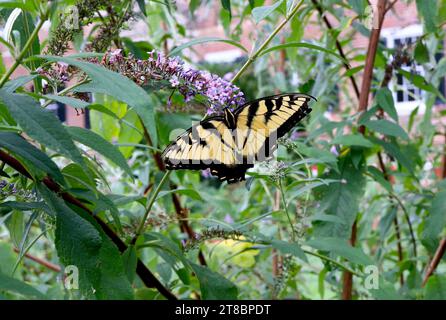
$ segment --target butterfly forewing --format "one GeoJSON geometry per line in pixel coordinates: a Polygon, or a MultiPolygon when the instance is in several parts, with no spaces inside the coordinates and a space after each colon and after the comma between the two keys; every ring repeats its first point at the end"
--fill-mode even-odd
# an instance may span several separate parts
{"type": "Polygon", "coordinates": [[[255,159],[258,161],[263,161],[269,158],[277,147],[277,140],[289,131],[312,110],[307,104],[313,97],[302,94],[291,94],[287,95],[280,95],[264,98],[254,101],[247,107],[236,109],[237,130],[249,130],[248,134],[244,137],[243,143],[237,145],[242,147],[241,151],[244,155],[248,154],[252,155],[254,148],[255,152],[255,159]]]}

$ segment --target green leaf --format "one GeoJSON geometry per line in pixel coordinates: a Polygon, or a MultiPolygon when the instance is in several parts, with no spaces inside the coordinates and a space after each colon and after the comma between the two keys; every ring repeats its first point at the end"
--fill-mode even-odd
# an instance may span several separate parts
{"type": "Polygon", "coordinates": [[[136,275],[137,260],[138,260],[135,246],[131,245],[122,253],[122,258],[125,270],[126,270],[127,276],[131,284],[134,280],[136,275]]]}
{"type": "Polygon", "coordinates": [[[380,139],[378,139],[374,137],[368,137],[368,139],[374,143],[383,147],[385,151],[398,160],[398,162],[412,173],[413,173],[414,168],[414,164],[413,164],[411,159],[406,156],[406,154],[401,151],[400,147],[397,143],[391,142],[387,142],[380,139]]]}
{"type": "Polygon", "coordinates": [[[172,194],[182,194],[187,196],[195,200],[202,201],[203,201],[203,199],[200,194],[196,190],[192,189],[186,189],[181,188],[177,189],[164,191],[159,192],[158,197],[157,195],[157,200],[167,195],[172,194]]]}
{"type": "Polygon", "coordinates": [[[39,76],[36,74],[32,74],[30,75],[21,76],[7,82],[3,87],[4,90],[7,91],[11,93],[23,86],[27,83],[39,76]]]}
{"type": "Polygon", "coordinates": [[[274,46],[269,48],[262,51],[261,52],[259,56],[261,56],[270,52],[278,50],[282,50],[287,48],[296,47],[300,47],[312,49],[319,51],[321,51],[331,55],[348,64],[348,61],[347,61],[338,54],[335,52],[320,46],[308,43],[302,42],[292,42],[288,43],[274,46]]]}
{"type": "Polygon", "coordinates": [[[369,289],[370,292],[375,299],[382,300],[402,300],[405,298],[399,294],[395,288],[393,284],[386,281],[380,277],[379,280],[379,288],[377,289],[369,289]]]}
{"type": "Polygon", "coordinates": [[[40,143],[66,156],[81,165],[84,164],[83,159],[67,131],[54,114],[43,110],[37,102],[29,96],[20,94],[12,94],[0,89],[0,98],[7,107],[10,113],[25,132],[32,138],[36,140],[40,143]]]}
{"type": "Polygon", "coordinates": [[[344,223],[337,223],[325,221],[315,223],[315,235],[325,237],[350,238],[351,228],[359,209],[359,201],[363,195],[366,180],[363,174],[364,170],[364,166],[360,164],[358,170],[354,165],[350,157],[346,156],[340,160],[339,167],[339,172],[333,169],[321,178],[326,179],[334,179],[341,180],[341,183],[334,183],[315,189],[315,193],[320,204],[318,208],[318,213],[338,217],[344,223]]]}
{"type": "Polygon", "coordinates": [[[418,41],[414,50],[414,56],[416,61],[420,64],[428,63],[430,60],[429,52],[426,46],[422,40],[421,40],[419,41],[418,41]]]}
{"type": "Polygon", "coordinates": [[[28,298],[37,299],[48,299],[45,295],[36,289],[29,285],[23,282],[8,276],[0,272],[0,291],[4,290],[10,292],[19,294],[28,298]]]}
{"type": "Polygon", "coordinates": [[[441,190],[433,197],[431,205],[429,209],[429,214],[425,220],[425,224],[422,236],[423,243],[431,249],[435,248],[438,237],[441,232],[446,225],[446,190],[441,190]]]}
{"type": "Polygon", "coordinates": [[[409,137],[402,127],[395,123],[388,120],[382,119],[378,120],[370,120],[365,123],[365,126],[372,130],[383,134],[389,136],[397,137],[401,138],[405,140],[409,140],[409,137]]]}
{"type": "Polygon", "coordinates": [[[372,166],[368,166],[367,169],[368,172],[372,175],[373,179],[383,186],[389,193],[393,191],[393,188],[389,181],[386,180],[382,172],[375,167],[372,166]]]}
{"type": "Polygon", "coordinates": [[[70,97],[58,95],[50,94],[48,94],[43,97],[49,100],[56,101],[69,106],[76,108],[83,109],[90,105],[91,104],[87,102],[82,100],[70,97]]]}
{"type": "Polygon", "coordinates": [[[432,275],[427,282],[425,288],[424,287],[425,297],[423,297],[427,300],[446,300],[446,277],[443,275],[432,275]]]}
{"type": "Polygon", "coordinates": [[[209,268],[192,263],[190,264],[198,279],[199,280],[202,298],[204,300],[233,300],[237,299],[238,294],[238,290],[236,286],[231,282],[219,274],[209,269],[209,268]]]}
{"type": "Polygon", "coordinates": [[[145,16],[147,16],[146,8],[145,4],[145,0],[137,0],[137,3],[140,10],[143,14],[145,16]]]}
{"type": "Polygon", "coordinates": [[[308,262],[308,260],[305,253],[300,247],[298,243],[290,243],[285,241],[279,240],[272,240],[271,243],[272,247],[278,250],[283,254],[290,254],[295,256],[305,262],[308,262]]]}
{"type": "Polygon", "coordinates": [[[247,49],[242,45],[234,40],[215,37],[205,37],[203,38],[197,38],[176,47],[171,51],[170,50],[169,56],[173,56],[178,54],[179,53],[183,50],[190,47],[201,44],[211,42],[223,42],[232,45],[241,49],[247,53],[247,49]]]}
{"type": "Polygon", "coordinates": [[[364,13],[365,9],[367,6],[368,5],[367,0],[348,0],[348,2],[352,8],[358,15],[362,16],[364,13]]]}
{"type": "Polygon", "coordinates": [[[52,61],[64,62],[82,69],[92,80],[92,82],[82,86],[77,87],[75,91],[82,92],[93,92],[106,94],[111,96],[118,100],[127,104],[133,108],[142,120],[148,131],[154,147],[157,145],[157,135],[156,124],[154,114],[154,106],[151,98],[144,90],[129,79],[115,72],[113,72],[101,66],[67,57],[42,56],[42,58],[52,61]]]}
{"type": "Polygon", "coordinates": [[[318,250],[327,251],[331,253],[342,257],[354,263],[361,265],[372,265],[373,263],[372,259],[368,256],[359,248],[350,246],[345,239],[329,237],[330,238],[322,238],[312,239],[306,242],[306,244],[318,250]]]}
{"type": "Polygon", "coordinates": [[[396,109],[394,103],[392,92],[386,87],[379,89],[376,94],[376,100],[379,106],[393,119],[397,122],[398,122],[398,117],[396,109]]]}
{"type": "Polygon", "coordinates": [[[271,5],[258,7],[252,9],[252,15],[255,22],[255,23],[259,23],[262,20],[266,18],[271,14],[282,4],[283,0],[281,0],[271,5]]]}
{"type": "Polygon", "coordinates": [[[127,277],[122,259],[118,249],[97,224],[92,217],[82,211],[76,212],[65,204],[65,202],[50,191],[44,185],[39,185],[38,188],[40,194],[54,213],[56,217],[55,246],[60,260],[65,266],[72,265],[76,266],[79,271],[79,288],[83,294],[87,297],[95,296],[99,299],[133,299],[133,294],[130,283],[127,277]]]}
{"type": "Polygon", "coordinates": [[[223,9],[224,9],[229,12],[229,17],[232,18],[231,5],[231,1],[229,0],[221,0],[221,2],[223,9]]]}
{"type": "Polygon", "coordinates": [[[65,184],[64,179],[59,169],[55,163],[44,153],[29,143],[23,138],[17,134],[9,132],[0,132],[0,146],[28,161],[34,166],[42,171],[46,174],[50,175],[53,179],[61,184],[65,184]]]}
{"type": "Polygon", "coordinates": [[[350,135],[345,135],[336,137],[331,143],[332,144],[340,144],[346,146],[359,146],[368,148],[372,148],[373,147],[373,143],[372,143],[361,135],[359,134],[348,134],[350,135]]]}
{"type": "Polygon", "coordinates": [[[84,128],[78,127],[67,127],[67,130],[73,139],[95,150],[113,162],[126,172],[131,178],[133,175],[132,171],[128,165],[126,160],[117,148],[99,135],[90,130],[84,128]]]}
{"type": "Polygon", "coordinates": [[[437,1],[416,0],[416,3],[417,9],[420,15],[423,19],[424,25],[426,31],[432,33],[437,31],[437,15],[438,11],[437,6],[437,1]]]}
{"type": "Polygon", "coordinates": [[[326,150],[322,150],[317,148],[306,146],[307,145],[301,143],[295,142],[296,145],[299,152],[309,157],[317,159],[322,162],[328,163],[332,163],[332,164],[337,162],[337,157],[332,153],[326,150]]]}
{"type": "Polygon", "coordinates": [[[46,207],[44,202],[25,202],[9,201],[5,201],[7,202],[0,203],[0,208],[6,208],[10,210],[29,211],[37,209],[43,209],[46,207]]]}
{"type": "Polygon", "coordinates": [[[398,72],[414,85],[422,90],[432,93],[436,95],[445,102],[445,98],[444,96],[433,84],[428,82],[423,76],[401,69],[399,69],[398,72]]]}

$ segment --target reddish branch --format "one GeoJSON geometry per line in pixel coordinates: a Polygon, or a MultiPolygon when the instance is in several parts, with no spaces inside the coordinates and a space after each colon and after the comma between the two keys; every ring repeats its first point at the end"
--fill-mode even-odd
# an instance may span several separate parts
{"type": "MultiPolygon", "coordinates": [[[[376,53],[379,42],[380,33],[386,12],[395,4],[395,0],[386,6],[386,0],[378,0],[378,28],[372,30],[368,46],[361,91],[359,91],[357,83],[353,75],[348,75],[353,86],[354,91],[359,101],[358,111],[363,112],[367,111],[368,102],[373,74],[373,70],[376,53]]],[[[352,298],[353,275],[346,270],[343,275],[343,284],[342,299],[349,300],[352,298]]],[[[317,0],[311,0],[318,11],[327,27],[333,35],[333,26],[325,15],[321,6],[317,0]]],[[[347,71],[351,69],[347,62],[347,59],[340,42],[335,38],[337,48],[339,55],[345,59],[344,66],[347,71]]],[[[357,222],[356,219],[352,226],[352,230],[350,239],[350,243],[353,247],[356,243],[357,231],[357,222]]],[[[383,173],[388,176],[383,162],[380,162],[380,167],[383,173]]],[[[359,126],[359,132],[363,134],[365,133],[365,126],[359,126]]],[[[397,234],[399,238],[399,229],[397,221],[394,221],[397,234]]],[[[402,254],[402,249],[399,243],[398,248],[399,255],[402,254]]],[[[381,153],[378,151],[378,157],[382,159],[381,153]]],[[[382,82],[386,82],[386,87],[388,83],[385,78],[382,82]]]]}
{"type": "MultiPolygon", "coordinates": [[[[386,11],[386,0],[378,0],[377,8],[378,10],[377,14],[378,24],[377,28],[372,29],[368,46],[360,94],[358,111],[362,113],[367,111],[368,103],[372,80],[376,54],[379,42],[380,34],[386,11]]],[[[349,300],[352,298],[353,277],[352,272],[344,271],[343,278],[343,284],[342,299],[349,300]]],[[[350,240],[351,245],[354,246],[356,242],[357,226],[357,222],[356,219],[352,227],[352,232],[350,240]]],[[[359,126],[359,132],[363,134],[365,133],[365,126],[359,126]]]]}
{"type": "MultiPolygon", "coordinates": [[[[61,268],[57,265],[50,262],[34,256],[28,253],[25,253],[25,257],[45,267],[55,272],[60,272],[61,270],[61,268]]],[[[19,253],[21,251],[17,248],[14,248],[15,253],[19,253]]]]}
{"type": "MultiPolygon", "coordinates": [[[[111,239],[121,252],[124,252],[128,247],[111,228],[100,218],[96,215],[79,200],[63,190],[54,180],[47,176],[48,177],[43,178],[42,183],[49,189],[63,198],[65,201],[82,209],[93,217],[107,235],[111,239]]],[[[152,288],[156,288],[165,298],[172,300],[177,300],[176,296],[167,289],[152,273],[143,263],[140,259],[138,259],[137,266],[137,274],[146,286],[152,288]]],[[[31,175],[21,163],[13,157],[1,150],[0,151],[0,159],[21,174],[30,179],[33,179],[31,175]]]]}

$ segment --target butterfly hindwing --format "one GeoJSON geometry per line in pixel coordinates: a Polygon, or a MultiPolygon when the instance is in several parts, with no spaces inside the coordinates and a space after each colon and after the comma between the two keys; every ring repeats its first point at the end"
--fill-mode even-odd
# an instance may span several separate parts
{"type": "Polygon", "coordinates": [[[167,169],[171,170],[180,169],[203,170],[209,168],[211,173],[223,181],[225,180],[231,183],[242,180],[247,169],[253,165],[237,165],[237,155],[234,140],[232,136],[232,130],[229,129],[222,117],[212,117],[205,120],[187,130],[165,149],[162,155],[167,169]]]}
{"type": "Polygon", "coordinates": [[[313,98],[304,94],[284,94],[259,99],[248,103],[231,112],[226,109],[224,116],[216,116],[208,118],[186,131],[165,149],[162,155],[167,169],[188,169],[197,170],[210,169],[210,172],[221,180],[231,183],[244,180],[246,171],[253,166],[254,161],[262,161],[268,159],[277,147],[277,139],[284,135],[311,111],[307,103],[313,98]]]}

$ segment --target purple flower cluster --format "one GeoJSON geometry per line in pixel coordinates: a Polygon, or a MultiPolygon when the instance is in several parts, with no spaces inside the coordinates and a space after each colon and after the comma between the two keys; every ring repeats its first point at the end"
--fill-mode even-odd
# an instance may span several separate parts
{"type": "Polygon", "coordinates": [[[10,196],[13,196],[20,197],[25,200],[33,200],[36,198],[35,194],[31,191],[19,189],[17,187],[14,183],[9,183],[5,180],[1,179],[0,182],[0,200],[3,200],[2,201],[10,196]]]}
{"type": "Polygon", "coordinates": [[[204,96],[210,103],[207,114],[217,114],[221,113],[224,107],[234,108],[245,103],[244,95],[239,88],[228,81],[218,76],[205,71],[196,70],[185,65],[183,61],[177,57],[167,57],[163,54],[155,51],[149,52],[149,58],[145,60],[136,59],[132,57],[124,57],[121,50],[119,49],[106,53],[101,64],[113,71],[118,72],[131,79],[139,85],[145,85],[155,81],[165,81],[166,85],[171,88],[176,89],[182,94],[186,102],[198,95],[204,96]]]}
{"type": "Polygon", "coordinates": [[[57,87],[69,81],[71,77],[72,68],[67,64],[62,62],[57,62],[51,67],[53,68],[44,68],[40,67],[36,70],[40,75],[49,79],[53,82],[53,85],[57,87]]]}

